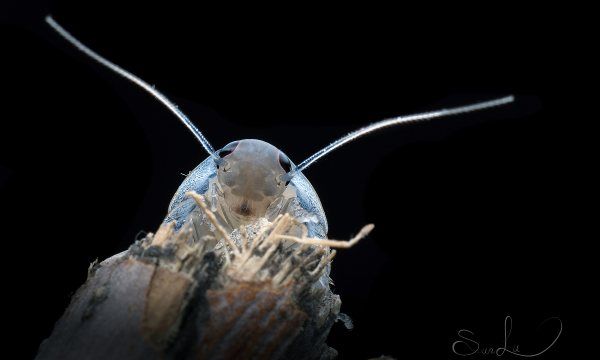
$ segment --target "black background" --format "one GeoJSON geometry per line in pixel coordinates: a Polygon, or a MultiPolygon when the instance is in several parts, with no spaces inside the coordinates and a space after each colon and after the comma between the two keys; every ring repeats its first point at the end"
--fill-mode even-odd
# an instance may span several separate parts
{"type": "Polygon", "coordinates": [[[584,233],[583,207],[587,204],[582,171],[594,165],[583,161],[584,123],[593,119],[581,109],[589,92],[572,83],[581,67],[577,28],[555,19],[569,18],[568,10],[503,6],[451,10],[429,5],[417,10],[404,5],[386,9],[340,6],[335,8],[270,5],[249,7],[170,4],[130,6],[109,2],[55,2],[3,3],[1,32],[0,187],[2,230],[5,315],[10,321],[12,345],[24,358],[32,357],[66,306],[72,293],[85,281],[88,264],[126,249],[143,231],[156,231],[181,180],[208,155],[172,114],[146,93],[80,54],[42,22],[47,12],[88,46],[151,83],[179,105],[218,149],[234,139],[260,138],[282,149],[296,164],[346,132],[387,117],[456,106],[512,94],[518,99],[515,104],[487,111],[377,132],[335,151],[304,172],[319,194],[329,220],[331,237],[345,239],[369,221],[377,225],[372,235],[353,249],[338,252],[331,274],[343,302],[342,311],[354,318],[355,330],[348,331],[336,323],[328,342],[345,359],[363,359],[385,354],[400,358],[453,358],[451,347],[460,328],[472,330],[482,347],[502,346],[504,317],[513,316],[514,328],[510,343],[519,344],[523,354],[544,349],[558,329],[551,323],[539,326],[546,319],[559,316],[565,329],[556,344],[540,358],[563,358],[585,353],[593,346],[583,329],[591,320],[583,309],[591,302],[590,293],[597,285],[590,260],[592,236],[584,233]]]}

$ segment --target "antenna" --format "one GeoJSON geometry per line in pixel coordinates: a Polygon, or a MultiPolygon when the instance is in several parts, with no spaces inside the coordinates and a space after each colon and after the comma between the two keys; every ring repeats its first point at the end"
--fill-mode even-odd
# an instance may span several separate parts
{"type": "Polygon", "coordinates": [[[330,144],[305,160],[296,167],[288,177],[291,178],[296,173],[305,169],[322,157],[341,146],[360,137],[382,128],[397,125],[402,125],[430,120],[436,118],[444,117],[486,109],[507,104],[514,101],[514,96],[510,95],[505,97],[464,106],[405,116],[397,117],[377,122],[352,132],[330,144]]]}
{"type": "Polygon", "coordinates": [[[163,94],[140,78],[101,56],[89,48],[78,40],[54,20],[49,14],[45,20],[57,33],[79,50],[99,63],[118,74],[136,84],[156,98],[167,107],[170,111],[176,115],[179,119],[192,133],[202,145],[212,158],[217,158],[215,154],[215,150],[201,132],[181,110],[163,94]]]}

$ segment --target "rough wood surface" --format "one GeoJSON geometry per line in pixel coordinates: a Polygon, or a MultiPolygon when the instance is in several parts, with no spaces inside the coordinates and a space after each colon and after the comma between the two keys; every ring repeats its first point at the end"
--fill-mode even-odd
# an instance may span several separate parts
{"type": "MultiPolygon", "coordinates": [[[[90,267],[88,279],[76,293],[49,338],[41,344],[37,359],[328,359],[336,357],[336,351],[326,345],[325,341],[333,323],[340,317],[341,299],[319,281],[335,254],[328,246],[335,245],[335,241],[319,245],[316,239],[296,238],[293,234],[300,224],[286,214],[271,223],[264,220],[243,227],[231,234],[220,233],[217,227],[213,241],[190,243],[191,229],[185,227],[176,232],[171,224],[163,225],[158,231],[135,243],[126,251],[90,267]]],[[[359,232],[360,238],[370,231],[371,227],[359,232]]],[[[201,206],[202,198],[198,196],[197,200],[201,206]]]]}

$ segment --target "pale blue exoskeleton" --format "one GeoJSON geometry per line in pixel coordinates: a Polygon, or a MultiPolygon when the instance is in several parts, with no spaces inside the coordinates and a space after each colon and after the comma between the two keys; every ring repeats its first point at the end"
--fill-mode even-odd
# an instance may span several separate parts
{"type": "MultiPolygon", "coordinates": [[[[194,236],[196,240],[201,240],[210,230],[210,223],[204,220],[193,199],[185,195],[191,190],[204,195],[211,209],[229,231],[262,218],[272,220],[279,214],[288,213],[305,226],[309,237],[324,239],[328,232],[328,224],[317,193],[302,172],[317,160],[337,148],[361,136],[385,127],[427,120],[485,109],[509,103],[514,100],[513,96],[509,96],[465,106],[394,118],[378,122],[352,132],[328,145],[296,166],[283,152],[272,145],[261,140],[247,139],[232,142],[216,152],[208,141],[180,109],[161,93],[141,79],[102,57],[84,45],[71,35],[48,15],[46,22],[64,38],[81,51],[106,67],[135,83],[155,97],[177,116],[182,123],[192,132],[207,152],[209,156],[188,175],[175,194],[169,206],[165,222],[175,222],[177,230],[187,222],[193,221],[194,236]]],[[[318,282],[327,288],[329,279],[329,268],[318,282]]]]}

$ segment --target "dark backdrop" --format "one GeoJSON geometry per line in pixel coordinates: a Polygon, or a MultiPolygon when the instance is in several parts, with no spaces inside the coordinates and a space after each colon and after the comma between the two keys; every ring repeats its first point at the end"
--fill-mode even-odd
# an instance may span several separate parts
{"type": "Polygon", "coordinates": [[[331,274],[343,302],[342,311],[354,318],[355,330],[348,331],[336,323],[328,342],[346,359],[361,359],[386,354],[401,358],[455,358],[451,348],[459,329],[469,329],[482,348],[502,346],[504,319],[509,314],[514,322],[509,344],[518,344],[524,354],[544,349],[558,330],[554,317],[559,317],[565,329],[555,345],[540,358],[563,358],[586,352],[591,345],[582,329],[590,317],[579,312],[590,302],[589,293],[596,284],[589,258],[591,237],[582,232],[582,170],[593,163],[581,164],[585,114],[579,111],[585,91],[569,83],[579,65],[576,47],[544,9],[515,7],[448,10],[431,5],[419,10],[404,6],[386,9],[305,7],[300,5],[252,7],[167,4],[123,8],[123,4],[108,2],[55,2],[3,3],[1,28],[0,191],[3,255],[3,297],[10,300],[4,311],[11,324],[12,346],[25,357],[32,357],[66,306],[71,294],[84,282],[88,264],[126,249],[143,232],[156,231],[183,176],[208,155],[175,117],[146,93],[80,54],[43,24],[43,15],[50,13],[85,44],[161,89],[185,111],[217,149],[235,139],[260,138],[281,148],[297,163],[346,132],[387,117],[466,104],[514,93],[517,102],[502,108],[381,131],[341,148],[304,172],[317,190],[329,219],[331,237],[346,239],[368,221],[377,224],[373,234],[353,249],[338,252],[331,274]]]}

